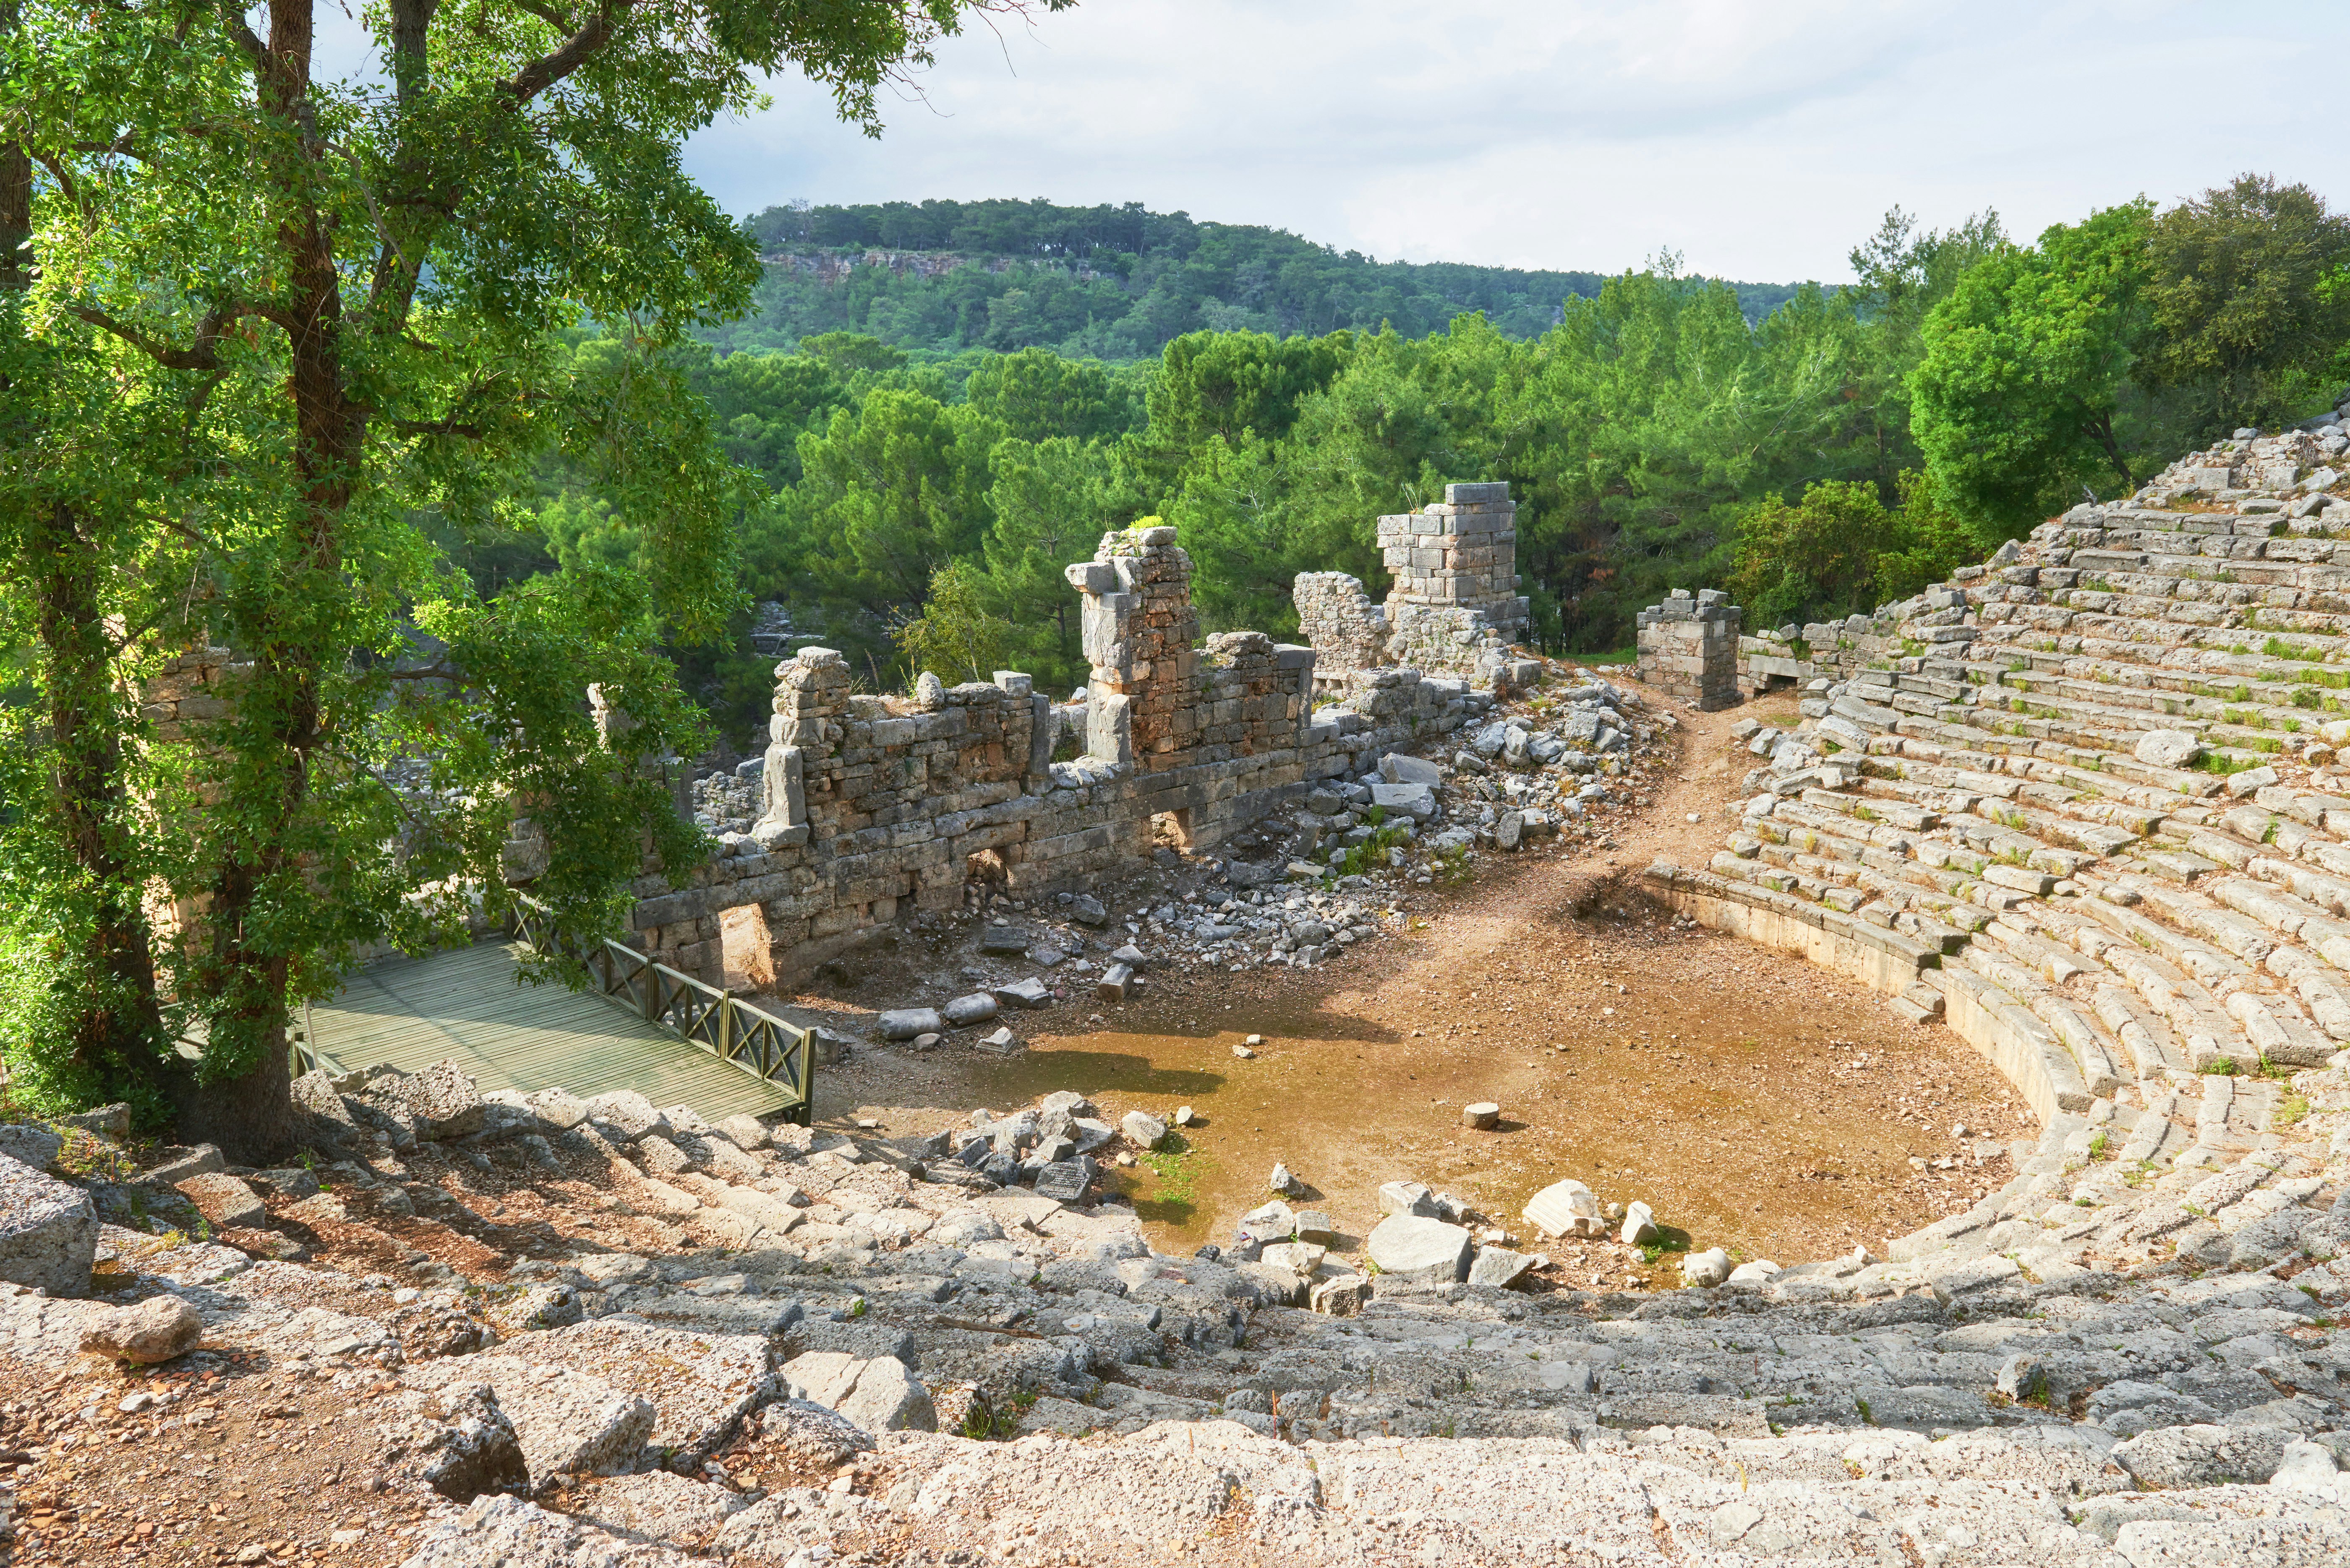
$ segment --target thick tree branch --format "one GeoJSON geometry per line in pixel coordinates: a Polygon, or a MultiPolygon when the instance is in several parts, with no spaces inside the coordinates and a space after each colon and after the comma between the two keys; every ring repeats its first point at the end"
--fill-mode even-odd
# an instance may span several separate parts
{"type": "Polygon", "coordinates": [[[579,68],[612,38],[620,17],[633,7],[634,0],[608,0],[596,16],[577,29],[560,47],[523,67],[504,87],[518,103],[528,102],[579,68]]]}
{"type": "MultiPolygon", "coordinates": [[[[123,155],[146,162],[151,161],[152,153],[142,146],[137,134],[126,131],[110,142],[78,141],[66,144],[69,151],[96,155],[123,155]]],[[[180,126],[154,128],[156,134],[171,136],[205,137],[216,128],[209,124],[192,123],[180,126]]]]}
{"type": "Polygon", "coordinates": [[[488,433],[486,427],[468,421],[462,421],[452,416],[437,421],[423,421],[388,417],[382,421],[393,430],[404,434],[421,436],[449,436],[470,440],[484,440],[488,433]]]}
{"type": "Polygon", "coordinates": [[[245,56],[256,73],[265,72],[269,64],[268,51],[258,37],[246,24],[241,13],[223,5],[224,31],[245,56]]]}
{"type": "Polygon", "coordinates": [[[88,210],[81,200],[78,184],[61,163],[46,151],[34,151],[30,156],[46,169],[57,183],[60,192],[74,207],[87,215],[88,210]]]}
{"type": "Polygon", "coordinates": [[[430,87],[428,41],[432,20],[437,9],[438,0],[390,0],[393,73],[397,93],[403,108],[411,107],[430,87]]]}
{"type": "Polygon", "coordinates": [[[142,351],[162,367],[174,369],[218,370],[217,344],[228,323],[247,314],[275,319],[268,306],[239,303],[215,306],[199,322],[194,346],[183,350],[160,342],[95,307],[78,305],[68,306],[68,313],[142,351]]]}
{"type": "Polygon", "coordinates": [[[537,0],[515,0],[518,8],[546,22],[559,33],[569,34],[577,31],[579,26],[576,17],[558,6],[537,0]]]}

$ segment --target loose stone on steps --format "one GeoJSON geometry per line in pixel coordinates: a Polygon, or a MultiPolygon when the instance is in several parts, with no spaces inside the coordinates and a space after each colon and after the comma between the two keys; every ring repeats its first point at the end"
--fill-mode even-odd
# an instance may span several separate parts
{"type": "Polygon", "coordinates": [[[1365,1244],[1369,1257],[1384,1274],[1429,1277],[1445,1282],[1466,1279],[1475,1250],[1474,1239],[1464,1227],[1407,1214],[1392,1214],[1373,1229],[1365,1244]]]}
{"type": "Polygon", "coordinates": [[[1585,1183],[1569,1178],[1544,1189],[1526,1202],[1523,1217],[1547,1234],[1554,1236],[1598,1236],[1606,1234],[1607,1223],[1597,1198],[1585,1183]]]}

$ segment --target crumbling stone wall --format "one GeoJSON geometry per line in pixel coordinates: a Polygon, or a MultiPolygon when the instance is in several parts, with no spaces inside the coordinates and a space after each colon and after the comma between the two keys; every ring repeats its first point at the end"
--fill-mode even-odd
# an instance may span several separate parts
{"type": "Polygon", "coordinates": [[[1388,665],[1389,629],[1384,610],[1370,600],[1362,582],[1351,574],[1334,572],[1301,573],[1293,579],[1292,599],[1299,618],[1301,634],[1316,653],[1316,681],[1325,688],[1341,684],[1348,672],[1378,669],[1388,665]]]}
{"type": "Polygon", "coordinates": [[[1736,705],[1741,700],[1737,683],[1737,655],[1742,611],[1719,590],[1700,590],[1694,597],[1686,589],[1675,589],[1663,603],[1639,612],[1637,620],[1638,678],[1671,699],[1711,711],[1736,705]]]}
{"type": "Polygon", "coordinates": [[[1510,653],[1510,643],[1523,639],[1530,621],[1529,601],[1516,593],[1514,510],[1505,483],[1448,484],[1445,500],[1415,513],[1378,517],[1378,539],[1394,586],[1383,607],[1372,605],[1359,580],[1344,573],[1300,574],[1292,584],[1302,631],[1315,650],[1324,688],[1345,689],[1355,673],[1399,667],[1464,677],[1489,690],[1534,678],[1510,653]]]}
{"type": "Polygon", "coordinates": [[[1889,659],[1902,656],[1901,618],[1888,608],[1873,617],[1856,614],[1841,620],[1762,629],[1737,639],[1737,669],[1740,684],[1752,694],[1807,684],[1814,679],[1846,680],[1863,669],[1884,668],[1889,659]]]}
{"type": "Polygon", "coordinates": [[[1083,594],[1082,643],[1089,661],[1087,753],[1119,764],[1143,758],[1147,766],[1182,745],[1197,658],[1198,616],[1191,602],[1191,566],[1188,554],[1175,545],[1176,529],[1162,525],[1106,534],[1094,560],[1066,567],[1068,581],[1083,594]]]}
{"type": "Polygon", "coordinates": [[[233,663],[229,649],[205,646],[168,659],[143,685],[141,715],[151,723],[156,743],[172,743],[193,739],[192,725],[220,721],[232,715],[236,688],[246,667],[233,663]]]}
{"type": "Polygon", "coordinates": [[[732,834],[681,890],[658,875],[641,879],[632,921],[637,940],[663,963],[714,981],[724,972],[723,918],[729,909],[759,906],[778,976],[800,973],[908,909],[955,909],[978,857],[1018,896],[1086,888],[1104,873],[1149,854],[1157,824],[1193,848],[1209,848],[1329,776],[1363,774],[1391,746],[1456,728],[1491,706],[1468,682],[1385,670],[1349,701],[1314,711],[1315,650],[1248,631],[1217,634],[1200,645],[1190,592],[1191,564],[1170,527],[1106,535],[1096,558],[1067,569],[1085,603],[1085,645],[1092,668],[1085,703],[1087,755],[1052,762],[1060,715],[1025,674],[1000,670],[993,681],[945,688],[926,680],[916,698],[852,695],[847,666],[837,651],[808,647],[779,665],[759,821],[749,835],[732,834]]]}

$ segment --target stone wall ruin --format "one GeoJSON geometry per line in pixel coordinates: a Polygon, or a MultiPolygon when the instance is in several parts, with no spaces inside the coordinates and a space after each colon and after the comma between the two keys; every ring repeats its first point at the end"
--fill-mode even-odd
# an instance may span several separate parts
{"type": "Polygon", "coordinates": [[[1688,590],[1677,589],[1661,604],[1640,612],[1637,618],[1638,678],[1669,698],[1710,712],[1739,703],[1737,655],[1742,611],[1719,590],[1700,590],[1693,598],[1688,590]]]}
{"type": "MultiPolygon", "coordinates": [[[[1202,851],[1303,795],[1317,780],[1367,773],[1386,750],[1455,729],[1492,705],[1468,680],[1395,668],[1354,672],[1348,698],[1315,709],[1317,650],[1244,630],[1199,638],[1190,558],[1168,526],[1106,534],[1093,559],[1066,568],[1084,601],[1083,637],[1091,670],[1083,708],[1085,755],[1052,761],[1062,713],[1020,672],[948,688],[926,680],[912,697],[855,694],[847,661],[835,650],[806,647],[779,665],[758,820],[748,833],[730,832],[681,889],[656,873],[639,881],[632,938],[668,966],[721,984],[728,914],[756,905],[778,978],[802,973],[907,911],[960,909],[968,877],[983,875],[1020,898],[1078,888],[1148,857],[1159,836],[1202,851]]],[[[1460,608],[1488,615],[1496,569],[1490,556],[1473,557],[1482,586],[1472,592],[1432,566],[1420,574],[1422,591],[1454,591],[1460,608]]],[[[1508,549],[1506,499],[1498,513],[1483,499],[1479,550],[1508,549]]]]}
{"type": "Polygon", "coordinates": [[[1459,676],[1489,690],[1534,679],[1510,650],[1530,625],[1529,600],[1516,592],[1514,510],[1506,483],[1448,483],[1444,499],[1413,513],[1378,517],[1378,539],[1394,586],[1383,607],[1372,604],[1359,578],[1338,572],[1300,574],[1292,590],[1303,633],[1316,651],[1320,682],[1326,690],[1347,689],[1350,676],[1372,670],[1403,667],[1459,676]]]}

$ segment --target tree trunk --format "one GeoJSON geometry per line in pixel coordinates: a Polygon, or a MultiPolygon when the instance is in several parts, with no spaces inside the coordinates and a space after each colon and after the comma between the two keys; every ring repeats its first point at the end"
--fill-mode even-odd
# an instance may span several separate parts
{"type": "MultiPolygon", "coordinates": [[[[29,255],[24,249],[31,236],[32,162],[26,147],[12,140],[0,140],[0,291],[19,292],[30,286],[29,255]]],[[[21,28],[21,0],[0,0],[0,40],[11,40],[21,28]]]]}
{"type": "Polygon", "coordinates": [[[2135,491],[2137,485],[2116,438],[2110,414],[2101,414],[2087,426],[2087,432],[2097,441],[2113,465],[2122,483],[2122,493],[2126,495],[2135,491]]]}
{"type": "MultiPolygon", "coordinates": [[[[292,953],[273,935],[255,942],[247,922],[287,896],[286,878],[299,872],[285,846],[307,802],[312,750],[322,741],[322,691],[328,663],[344,641],[340,624],[313,618],[345,600],[338,535],[363,456],[364,415],[349,398],[341,358],[343,317],[331,220],[299,197],[277,231],[290,281],[286,311],[278,320],[288,338],[287,389],[295,406],[295,469],[302,487],[288,524],[284,580],[247,591],[272,596],[254,602],[244,630],[255,652],[248,701],[270,717],[265,742],[276,752],[271,768],[240,803],[257,829],[249,840],[227,846],[212,888],[207,962],[213,1038],[229,1043],[245,1066],[233,1077],[207,1077],[183,1106],[182,1127],[251,1161],[284,1152],[301,1136],[288,1075],[292,953]]],[[[268,182],[289,194],[314,187],[305,170],[329,155],[307,120],[313,0],[275,0],[259,97],[265,110],[291,128],[268,182]]]]}
{"type": "Polygon", "coordinates": [[[70,1025],[70,1056],[106,1097],[151,1102],[169,1077],[149,930],[136,877],[122,851],[123,835],[130,831],[120,729],[113,705],[111,648],[99,600],[99,556],[66,507],[50,505],[36,509],[28,533],[37,605],[36,634],[45,649],[53,752],[52,773],[57,828],[73,862],[88,878],[94,899],[83,944],[80,1001],[70,1025]]]}
{"type": "MultiPolygon", "coordinates": [[[[148,923],[122,846],[129,828],[120,720],[114,708],[112,651],[99,597],[105,564],[70,506],[36,502],[27,509],[21,564],[34,587],[36,639],[44,649],[52,745],[52,811],[68,856],[88,880],[94,896],[65,1048],[83,1082],[103,1097],[153,1105],[169,1075],[148,923]]],[[[0,140],[0,294],[21,294],[31,283],[31,157],[20,142],[0,140]]],[[[19,0],[0,0],[0,39],[22,29],[19,0]]]]}

